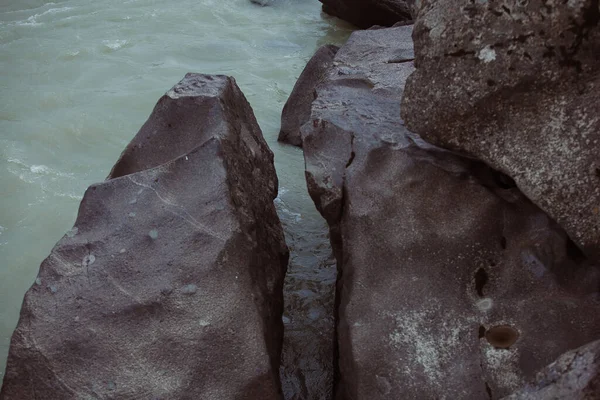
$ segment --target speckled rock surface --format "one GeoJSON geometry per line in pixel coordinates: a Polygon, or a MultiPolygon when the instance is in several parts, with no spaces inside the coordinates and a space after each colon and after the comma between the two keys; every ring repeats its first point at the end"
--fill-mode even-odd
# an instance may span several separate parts
{"type": "Polygon", "coordinates": [[[319,0],[323,5],[323,11],[353,24],[360,28],[368,28],[374,25],[387,26],[391,26],[399,22],[412,20],[412,14],[414,13],[415,3],[419,0],[319,0]]]}
{"type": "Polygon", "coordinates": [[[417,70],[409,79],[402,105],[402,114],[409,128],[430,142],[475,156],[514,178],[523,193],[555,219],[587,254],[597,258],[600,254],[600,29],[600,10],[598,0],[477,2],[466,0],[425,0],[416,22],[414,35],[417,70]]]}
{"type": "Polygon", "coordinates": [[[330,225],[332,242],[338,260],[337,307],[338,369],[336,399],[491,399],[511,394],[562,353],[595,339],[600,329],[599,312],[600,270],[589,263],[552,219],[524,197],[509,178],[478,162],[432,146],[404,128],[398,106],[407,76],[412,72],[411,26],[355,33],[336,55],[329,79],[318,87],[309,123],[302,126],[308,188],[314,202],[330,225]],[[369,44],[369,54],[360,47],[369,44]]]}
{"type": "Polygon", "coordinates": [[[5,378],[0,396],[1,400],[42,399],[281,399],[278,372],[282,331],[282,287],[288,253],[273,201],[278,190],[272,155],[263,138],[250,107],[232,77],[190,74],[160,99],[151,116],[123,154],[107,181],[89,187],[82,201],[74,228],[62,238],[41,266],[37,280],[25,296],[19,323],[12,339],[5,378]]]}
{"type": "Polygon", "coordinates": [[[533,382],[518,392],[502,400],[550,400],[554,399],[577,400],[600,400],[600,340],[577,349],[564,354],[538,374],[533,382]]]}
{"type": "Polygon", "coordinates": [[[327,74],[332,65],[333,59],[339,48],[332,45],[324,45],[317,50],[306,66],[295,85],[282,111],[281,126],[278,141],[298,146],[302,145],[301,135],[300,130],[301,126],[309,120],[315,88],[319,85],[327,74]]]}

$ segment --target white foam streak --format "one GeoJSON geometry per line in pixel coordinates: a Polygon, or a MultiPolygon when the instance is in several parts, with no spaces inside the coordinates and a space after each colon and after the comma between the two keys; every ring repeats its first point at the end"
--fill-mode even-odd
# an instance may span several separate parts
{"type": "Polygon", "coordinates": [[[44,24],[38,21],[38,18],[48,15],[52,15],[72,10],[74,7],[61,7],[59,8],[52,8],[45,11],[41,13],[35,14],[27,18],[26,20],[16,21],[12,24],[19,26],[36,26],[44,24]]]}

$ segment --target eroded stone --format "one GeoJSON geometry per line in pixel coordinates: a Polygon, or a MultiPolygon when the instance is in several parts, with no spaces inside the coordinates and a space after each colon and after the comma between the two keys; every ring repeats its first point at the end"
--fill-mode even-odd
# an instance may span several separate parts
{"type": "Polygon", "coordinates": [[[596,341],[561,355],[557,360],[538,373],[533,381],[517,392],[502,400],[537,400],[558,399],[581,400],[597,400],[600,396],[600,341],[596,341]]]}
{"type": "Polygon", "coordinates": [[[416,22],[414,34],[417,70],[409,79],[402,104],[402,114],[409,128],[430,142],[477,157],[513,178],[524,194],[556,220],[588,255],[597,258],[600,254],[600,175],[597,171],[600,160],[600,61],[600,10],[598,0],[558,1],[535,0],[511,2],[474,2],[467,0],[425,0],[416,22]]]}
{"type": "Polygon", "coordinates": [[[302,127],[308,189],[317,207],[328,222],[339,268],[337,329],[339,376],[336,389],[338,399],[441,398],[487,400],[509,395],[542,368],[565,351],[593,340],[600,329],[598,318],[600,271],[576,249],[564,231],[547,215],[525,197],[509,177],[477,161],[428,144],[404,127],[398,105],[403,94],[405,80],[413,71],[410,27],[355,32],[346,45],[338,51],[328,78],[317,87],[309,123],[302,127]]]}
{"type": "Polygon", "coordinates": [[[282,339],[282,289],[288,254],[273,202],[278,190],[272,155],[263,138],[250,107],[232,77],[189,74],[160,100],[150,117],[119,159],[107,181],[89,187],[82,201],[76,223],[77,234],[64,236],[41,266],[36,283],[25,296],[18,327],[13,335],[0,399],[24,399],[123,399],[127,398],[178,399],[280,399],[279,364],[282,339]],[[127,217],[138,210],[136,218],[127,217]]]}

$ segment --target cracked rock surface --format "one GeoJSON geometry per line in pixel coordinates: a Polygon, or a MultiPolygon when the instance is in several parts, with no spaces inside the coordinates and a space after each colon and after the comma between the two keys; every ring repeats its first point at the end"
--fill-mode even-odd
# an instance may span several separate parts
{"type": "Polygon", "coordinates": [[[282,288],[288,254],[280,224],[273,203],[278,190],[272,155],[263,138],[249,104],[231,77],[189,74],[160,100],[149,119],[126,149],[106,181],[90,187],[83,198],[74,228],[62,238],[41,266],[37,279],[25,297],[18,326],[12,338],[4,384],[0,396],[2,400],[33,399],[281,399],[278,373],[282,336],[282,288]]]}
{"type": "Polygon", "coordinates": [[[600,253],[600,8],[599,0],[545,0],[511,1],[424,0],[415,25],[416,72],[409,78],[402,105],[402,114],[409,128],[429,142],[476,157],[512,177],[524,194],[556,220],[588,255],[598,257],[600,253]]]}
{"type": "Polygon", "coordinates": [[[600,396],[600,340],[566,353],[536,375],[535,380],[516,393],[502,400],[539,400],[558,399],[581,400],[597,400],[600,396]]]}
{"type": "Polygon", "coordinates": [[[599,310],[600,273],[569,239],[564,231],[546,214],[524,196],[509,177],[488,167],[483,163],[428,144],[403,126],[399,106],[407,76],[413,72],[411,26],[356,32],[336,55],[328,79],[317,87],[310,120],[302,129],[308,189],[317,207],[328,222],[339,271],[337,286],[337,372],[336,399],[487,399],[510,395],[560,354],[596,339],[600,331],[599,310]]]}

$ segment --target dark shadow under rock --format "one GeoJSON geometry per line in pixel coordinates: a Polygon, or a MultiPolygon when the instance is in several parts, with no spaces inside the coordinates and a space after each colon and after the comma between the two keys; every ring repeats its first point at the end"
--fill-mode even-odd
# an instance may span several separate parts
{"type": "Polygon", "coordinates": [[[399,22],[412,20],[415,13],[415,0],[319,0],[323,5],[323,11],[328,14],[338,17],[359,27],[365,29],[375,25],[386,26],[390,27],[399,22]]]}

